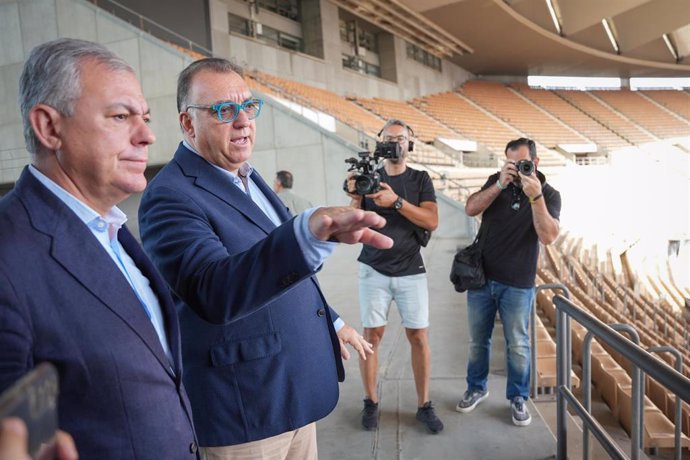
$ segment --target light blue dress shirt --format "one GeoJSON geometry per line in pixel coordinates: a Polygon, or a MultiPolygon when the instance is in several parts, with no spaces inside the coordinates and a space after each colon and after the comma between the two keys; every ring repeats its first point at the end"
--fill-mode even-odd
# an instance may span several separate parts
{"type": "MultiPolygon", "coordinates": [[[[319,240],[314,236],[309,228],[309,220],[311,216],[318,208],[311,208],[296,216],[293,223],[296,239],[310,269],[315,273],[325,260],[335,249],[338,243],[319,240]]],[[[282,224],[276,211],[268,199],[252,180],[248,180],[249,196],[252,200],[277,227],[282,224]]],[[[247,193],[241,180],[238,175],[209,162],[212,166],[220,171],[236,186],[244,193],[247,193]]],[[[346,324],[339,317],[334,323],[334,330],[338,331],[346,324]]],[[[183,145],[188,149],[198,155],[206,161],[187,141],[183,139],[183,145]]],[[[247,178],[251,178],[254,169],[249,165],[247,178]]]]}
{"type": "Polygon", "coordinates": [[[29,164],[29,170],[37,180],[41,183],[76,214],[79,219],[86,225],[122,273],[132,288],[150,319],[168,359],[172,362],[172,355],[168,343],[162,312],[158,298],[151,287],[149,281],[141,272],[132,259],[117,240],[117,233],[127,220],[126,215],[116,206],[110,209],[104,217],[100,216],[97,212],[72,195],[33,166],[29,164]]]}

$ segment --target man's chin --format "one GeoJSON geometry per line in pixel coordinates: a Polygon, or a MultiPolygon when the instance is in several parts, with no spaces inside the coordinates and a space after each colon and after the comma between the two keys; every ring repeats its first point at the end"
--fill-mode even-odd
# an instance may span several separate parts
{"type": "Polygon", "coordinates": [[[140,193],[144,191],[147,184],[147,180],[143,173],[140,176],[134,177],[129,178],[129,179],[124,187],[122,187],[123,191],[129,195],[136,193],[140,193]]]}

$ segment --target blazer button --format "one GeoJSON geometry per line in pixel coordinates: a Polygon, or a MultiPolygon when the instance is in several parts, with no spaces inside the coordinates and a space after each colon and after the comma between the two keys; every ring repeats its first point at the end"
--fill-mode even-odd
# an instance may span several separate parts
{"type": "Polygon", "coordinates": [[[322,308],[317,311],[317,316],[321,317],[325,316],[326,313],[324,308],[322,308]]]}
{"type": "Polygon", "coordinates": [[[197,452],[198,448],[197,444],[196,442],[192,442],[189,447],[189,449],[190,453],[194,454],[197,452]]]}

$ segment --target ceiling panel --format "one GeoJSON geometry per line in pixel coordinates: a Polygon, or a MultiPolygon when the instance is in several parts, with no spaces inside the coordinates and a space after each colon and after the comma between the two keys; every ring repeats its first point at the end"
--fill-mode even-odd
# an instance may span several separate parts
{"type": "Polygon", "coordinates": [[[664,34],[690,23],[690,0],[655,0],[616,15],[613,19],[617,29],[621,51],[624,54],[651,41],[658,39],[664,34]]]}
{"type": "MultiPolygon", "coordinates": [[[[682,55],[690,54],[690,8],[681,8],[690,4],[690,0],[554,0],[560,8],[565,34],[563,38],[556,33],[544,0],[386,0],[397,2],[400,8],[418,12],[457,39],[473,49],[473,53],[453,56],[450,60],[469,71],[479,75],[511,75],[646,76],[685,76],[690,74],[690,64],[674,65],[669,52],[660,46],[660,29],[669,27],[682,55]],[[601,24],[601,19],[611,17],[627,50],[621,56],[615,55],[601,24]]],[[[360,5],[382,0],[359,0],[360,5]]]]}
{"type": "Polygon", "coordinates": [[[630,9],[648,2],[650,0],[553,0],[556,1],[561,12],[564,35],[569,36],[590,27],[595,24],[601,22],[601,19],[615,16],[630,9]]]}

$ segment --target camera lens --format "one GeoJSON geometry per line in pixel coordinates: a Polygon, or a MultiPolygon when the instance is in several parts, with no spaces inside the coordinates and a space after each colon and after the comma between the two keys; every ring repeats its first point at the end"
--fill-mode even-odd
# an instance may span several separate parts
{"type": "Polygon", "coordinates": [[[518,171],[524,175],[531,175],[534,171],[535,167],[533,162],[529,160],[520,160],[516,165],[518,171]]]}
{"type": "Polygon", "coordinates": [[[366,195],[374,192],[375,186],[376,186],[374,178],[368,175],[361,175],[355,178],[355,187],[357,194],[362,195],[366,195]]]}

